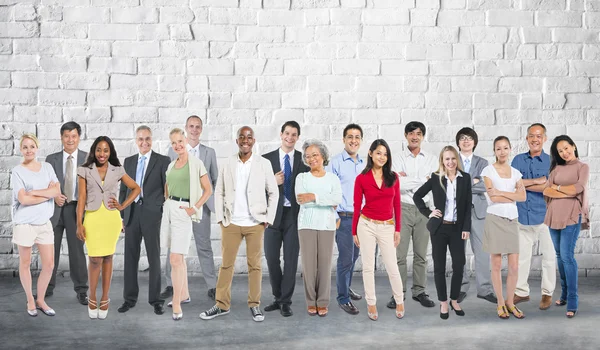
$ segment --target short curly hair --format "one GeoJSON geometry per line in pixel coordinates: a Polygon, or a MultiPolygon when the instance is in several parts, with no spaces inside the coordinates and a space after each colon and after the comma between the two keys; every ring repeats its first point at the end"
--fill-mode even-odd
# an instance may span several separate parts
{"type": "Polygon", "coordinates": [[[329,164],[330,157],[329,156],[329,151],[327,147],[322,141],[315,139],[310,139],[305,141],[302,147],[303,154],[302,158],[304,163],[308,166],[308,164],[306,160],[306,149],[309,147],[314,146],[318,148],[321,155],[323,159],[323,165],[326,166],[329,164]]]}

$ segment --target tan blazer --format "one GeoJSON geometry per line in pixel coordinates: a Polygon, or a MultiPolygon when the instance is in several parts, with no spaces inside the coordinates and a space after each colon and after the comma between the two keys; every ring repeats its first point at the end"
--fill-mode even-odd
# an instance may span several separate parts
{"type": "MultiPolygon", "coordinates": [[[[99,174],[95,162],[90,168],[86,167],[78,167],[77,172],[78,176],[83,177],[86,181],[86,186],[87,194],[85,208],[86,211],[92,211],[99,210],[103,201],[106,208],[108,209],[108,206],[109,199],[115,197],[118,201],[119,195],[119,181],[126,173],[122,166],[115,167],[109,163],[105,179],[103,184],[99,174]]],[[[110,210],[117,210],[115,209],[109,209],[110,210]]]]}
{"type": "MultiPolygon", "coordinates": [[[[279,192],[275,177],[272,168],[271,163],[266,159],[257,154],[254,154],[251,166],[248,186],[246,195],[248,199],[250,213],[254,219],[260,222],[266,222],[272,225],[274,221],[277,209],[277,205],[279,198],[279,192]]],[[[233,211],[233,205],[235,197],[236,183],[236,172],[239,156],[236,154],[227,159],[226,163],[220,169],[215,191],[215,214],[217,222],[221,222],[225,227],[230,224],[233,211]]]]}

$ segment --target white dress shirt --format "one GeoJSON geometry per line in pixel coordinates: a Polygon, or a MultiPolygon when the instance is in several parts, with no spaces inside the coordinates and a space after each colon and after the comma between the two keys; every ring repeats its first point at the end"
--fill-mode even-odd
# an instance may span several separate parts
{"type": "MultiPolygon", "coordinates": [[[[414,205],[413,195],[415,191],[423,185],[427,181],[427,177],[430,177],[432,173],[438,170],[438,161],[435,156],[426,152],[422,148],[416,156],[407,148],[400,153],[400,155],[392,162],[394,171],[398,173],[403,172],[408,176],[400,176],[400,182],[401,202],[414,205]]],[[[431,208],[433,205],[431,196],[428,194],[422,199],[431,208]]]]}
{"type": "Polygon", "coordinates": [[[73,184],[73,191],[72,191],[74,198],[69,198],[66,200],[70,201],[74,201],[78,199],[74,196],[76,196],[76,187],[78,179],[77,174],[77,169],[78,165],[77,161],[77,157],[79,150],[77,149],[71,154],[70,154],[63,150],[63,179],[67,178],[66,177],[66,168],[69,155],[70,156],[72,156],[73,168],[72,174],[73,184]]]}
{"type": "Polygon", "coordinates": [[[199,149],[200,143],[197,143],[199,144],[194,147],[193,147],[188,144],[186,146],[188,153],[192,154],[193,155],[198,159],[200,159],[199,156],[199,149]]]}
{"type": "MultiPolygon", "coordinates": [[[[284,162],[284,158],[286,154],[281,148],[279,148],[279,152],[280,168],[283,173],[284,169],[284,165],[285,166],[284,162]]],[[[288,153],[291,170],[292,174],[290,174],[291,177],[293,173],[294,155],[295,151],[294,149],[288,153]]],[[[289,200],[284,196],[283,206],[287,207],[291,207],[291,204],[289,200]]]]}
{"type": "Polygon", "coordinates": [[[238,158],[236,170],[236,180],[235,197],[233,205],[233,211],[231,221],[234,225],[246,227],[256,225],[260,223],[254,219],[250,212],[247,194],[248,182],[254,154],[250,157],[245,163],[238,158]]]}
{"type": "Polygon", "coordinates": [[[457,170],[457,175],[452,183],[446,174],[445,177],[447,181],[446,192],[446,202],[443,220],[448,221],[455,222],[457,219],[456,196],[457,196],[457,181],[458,177],[462,177],[462,173],[457,170]]]}

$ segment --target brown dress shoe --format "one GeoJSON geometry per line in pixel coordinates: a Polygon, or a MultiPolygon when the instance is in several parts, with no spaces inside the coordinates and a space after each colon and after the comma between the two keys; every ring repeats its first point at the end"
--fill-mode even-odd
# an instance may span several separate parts
{"type": "Polygon", "coordinates": [[[523,297],[519,296],[516,294],[514,294],[514,303],[515,305],[522,302],[528,302],[530,299],[530,297],[528,296],[523,297]]]}
{"type": "Polygon", "coordinates": [[[547,295],[542,295],[542,298],[539,307],[540,310],[545,310],[549,308],[551,306],[552,302],[551,296],[547,295]]]}

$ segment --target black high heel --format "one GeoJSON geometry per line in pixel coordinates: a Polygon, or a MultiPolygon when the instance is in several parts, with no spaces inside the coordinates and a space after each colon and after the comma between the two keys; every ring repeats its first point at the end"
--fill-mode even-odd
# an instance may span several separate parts
{"type": "Polygon", "coordinates": [[[444,320],[447,320],[449,317],[449,312],[443,313],[441,312],[441,308],[442,306],[440,302],[440,318],[444,320]]]}
{"type": "Polygon", "coordinates": [[[450,308],[456,312],[454,313],[458,316],[465,316],[465,314],[464,310],[458,310],[453,307],[452,302],[450,302],[450,308]]]}

